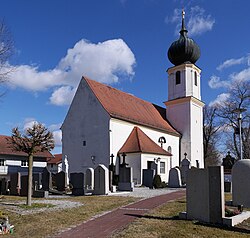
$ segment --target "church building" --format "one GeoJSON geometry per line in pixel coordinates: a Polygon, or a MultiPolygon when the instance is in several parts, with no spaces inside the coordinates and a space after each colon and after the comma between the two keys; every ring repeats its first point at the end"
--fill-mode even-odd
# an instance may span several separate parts
{"type": "Polygon", "coordinates": [[[116,174],[119,174],[119,165],[124,162],[133,168],[133,179],[135,184],[142,184],[143,169],[153,168],[161,177],[162,181],[168,182],[169,169],[180,165],[185,153],[193,166],[204,168],[203,149],[203,132],[202,127],[203,120],[202,109],[205,104],[201,101],[200,82],[200,75],[201,71],[195,64],[200,56],[200,51],[198,46],[192,39],[188,37],[184,22],[184,11],[182,17],[182,26],[178,40],[172,43],[168,51],[168,58],[174,66],[168,69],[168,99],[165,103],[166,109],[111,87],[90,79],[84,76],[81,80],[62,127],[62,146],[63,158],[67,157],[69,165],[69,173],[76,172],[85,172],[87,168],[94,168],[99,164],[104,164],[108,169],[111,164],[115,166],[116,174]]]}

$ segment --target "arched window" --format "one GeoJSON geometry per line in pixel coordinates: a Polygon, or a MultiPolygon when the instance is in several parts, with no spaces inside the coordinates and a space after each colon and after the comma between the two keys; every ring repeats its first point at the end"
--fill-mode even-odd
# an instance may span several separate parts
{"type": "Polygon", "coordinates": [[[176,85],[181,83],[181,78],[180,71],[177,71],[176,74],[176,85]]]}
{"type": "Polygon", "coordinates": [[[194,83],[196,87],[197,85],[197,72],[195,70],[194,75],[194,83]]]}
{"type": "Polygon", "coordinates": [[[169,153],[172,153],[172,149],[171,146],[168,146],[168,149],[167,149],[169,153]]]}

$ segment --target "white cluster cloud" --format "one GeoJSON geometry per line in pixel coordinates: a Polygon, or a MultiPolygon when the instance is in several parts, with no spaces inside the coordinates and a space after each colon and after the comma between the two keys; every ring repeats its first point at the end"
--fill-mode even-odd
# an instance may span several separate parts
{"type": "Polygon", "coordinates": [[[211,77],[208,83],[210,88],[214,89],[221,88],[221,87],[226,88],[230,86],[230,82],[229,82],[225,80],[221,80],[220,77],[214,75],[212,76],[211,77]]]}
{"type": "Polygon", "coordinates": [[[250,67],[249,67],[245,69],[240,71],[241,72],[231,74],[229,77],[230,78],[232,82],[239,82],[250,81],[250,67]]]}
{"type": "Polygon", "coordinates": [[[50,103],[57,105],[65,105],[70,103],[76,90],[76,88],[82,76],[85,75],[100,82],[109,84],[117,82],[120,80],[118,76],[124,76],[130,79],[134,74],[134,67],[136,62],[134,54],[125,42],[121,39],[114,39],[95,44],[85,40],[81,40],[76,43],[74,47],[68,50],[66,56],[60,60],[57,66],[53,69],[45,71],[40,71],[38,66],[24,65],[14,66],[8,66],[13,69],[13,71],[8,82],[9,86],[14,87],[20,87],[34,92],[41,91],[51,88],[54,90],[50,98],[50,103]]]}
{"type": "MultiPolygon", "coordinates": [[[[191,7],[191,9],[186,11],[189,15],[185,19],[187,28],[190,35],[196,35],[203,34],[204,32],[212,30],[215,20],[211,15],[206,15],[205,10],[198,6],[194,6],[196,7],[191,7]]],[[[176,33],[177,35],[181,27],[181,21],[182,13],[181,15],[182,10],[180,9],[174,9],[174,14],[170,17],[166,17],[165,22],[168,23],[177,23],[176,29],[176,33]]]]}
{"type": "Polygon", "coordinates": [[[248,64],[246,65],[250,66],[250,54],[247,55],[247,56],[239,58],[234,59],[234,58],[226,60],[216,68],[216,69],[220,71],[226,68],[228,68],[235,65],[248,64]]]}
{"type": "Polygon", "coordinates": [[[231,96],[230,95],[229,93],[221,93],[223,94],[219,94],[214,101],[210,102],[209,105],[210,106],[215,106],[215,107],[220,105],[224,102],[228,100],[227,99],[231,96]]]}
{"type": "Polygon", "coordinates": [[[55,105],[61,106],[62,105],[69,105],[71,102],[74,96],[76,91],[76,87],[66,86],[62,86],[61,88],[55,89],[50,98],[50,102],[55,105]]]}
{"type": "MultiPolygon", "coordinates": [[[[250,81],[250,67],[249,67],[237,72],[235,72],[231,74],[228,76],[228,80],[220,80],[222,79],[218,76],[213,75],[208,82],[209,87],[213,89],[224,88],[230,88],[234,83],[241,82],[250,81]]],[[[228,61],[230,60],[225,61],[222,65],[221,63],[221,69],[232,66],[233,64],[237,64],[236,62],[242,61],[244,61],[239,58],[238,61],[236,60],[228,61]],[[230,63],[225,63],[228,62],[230,63]]],[[[243,60],[246,61],[246,58],[243,60]]],[[[217,69],[219,67],[218,65],[217,69]]]]}

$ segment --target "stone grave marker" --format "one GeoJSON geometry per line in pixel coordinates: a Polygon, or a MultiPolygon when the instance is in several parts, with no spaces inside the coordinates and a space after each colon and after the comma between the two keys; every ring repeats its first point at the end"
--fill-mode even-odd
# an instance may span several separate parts
{"type": "Polygon", "coordinates": [[[92,168],[88,168],[86,171],[85,181],[85,185],[88,190],[93,190],[94,188],[94,169],[92,168]]]}
{"type": "Polygon", "coordinates": [[[63,171],[60,172],[55,175],[55,177],[56,187],[58,191],[65,191],[65,190],[67,183],[67,176],[66,178],[67,174],[63,171]]]}
{"type": "Polygon", "coordinates": [[[84,173],[70,173],[70,182],[73,188],[72,189],[72,195],[78,196],[80,195],[84,195],[84,173]]]}
{"type": "Polygon", "coordinates": [[[185,157],[181,162],[181,174],[182,184],[186,184],[187,177],[187,173],[191,168],[191,164],[190,160],[186,157],[187,155],[185,152],[185,157]]]}
{"type": "Polygon", "coordinates": [[[175,167],[176,168],[171,168],[169,172],[169,176],[168,185],[169,187],[178,188],[182,186],[181,179],[181,173],[179,168],[175,167]]]}
{"type": "Polygon", "coordinates": [[[18,173],[14,173],[10,174],[10,195],[20,195],[21,183],[21,174],[19,171],[18,173]]]}
{"type": "Polygon", "coordinates": [[[232,169],[232,194],[233,204],[237,206],[238,205],[243,205],[243,207],[247,207],[250,208],[250,160],[248,159],[242,159],[244,160],[240,160],[235,163],[232,169]]]}
{"type": "Polygon", "coordinates": [[[33,189],[36,191],[41,189],[42,187],[42,173],[34,173],[33,176],[33,189]]]}
{"type": "Polygon", "coordinates": [[[23,196],[27,196],[28,194],[28,175],[22,175],[21,178],[21,186],[20,195],[23,196]]]}
{"type": "Polygon", "coordinates": [[[151,169],[143,169],[143,177],[142,181],[143,179],[142,185],[143,185],[152,189],[153,187],[153,181],[155,174],[155,170],[151,169]]]}
{"type": "Polygon", "coordinates": [[[94,192],[92,192],[96,195],[104,195],[108,194],[109,190],[109,172],[107,168],[102,164],[100,164],[95,168],[94,173],[94,192]]]}
{"type": "Polygon", "coordinates": [[[43,170],[42,175],[42,189],[45,191],[49,191],[52,187],[52,180],[51,173],[47,168],[46,166],[43,170]]]}
{"type": "Polygon", "coordinates": [[[2,178],[1,180],[0,178],[0,195],[3,195],[7,194],[7,183],[6,178],[2,178]]]}
{"type": "Polygon", "coordinates": [[[224,171],[222,166],[214,166],[207,169],[201,169],[193,168],[188,171],[187,180],[186,194],[187,198],[187,214],[186,212],[187,219],[193,220],[198,220],[204,222],[216,224],[223,224],[223,217],[225,216],[225,212],[224,187],[224,171]]]}
{"type": "Polygon", "coordinates": [[[131,167],[121,166],[120,165],[119,172],[119,177],[118,190],[123,191],[133,191],[134,189],[133,175],[133,171],[131,167]]]}

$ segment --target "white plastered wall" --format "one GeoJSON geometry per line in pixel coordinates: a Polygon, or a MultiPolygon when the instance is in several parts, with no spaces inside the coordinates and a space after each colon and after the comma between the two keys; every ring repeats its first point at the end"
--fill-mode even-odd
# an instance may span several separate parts
{"type": "MultiPolygon", "coordinates": [[[[162,136],[164,136],[166,140],[166,144],[163,144],[163,148],[167,151],[169,146],[171,147],[172,155],[171,157],[164,156],[160,155],[153,155],[143,154],[141,157],[141,162],[140,174],[142,174],[142,169],[147,169],[147,161],[154,161],[154,159],[159,157],[164,158],[166,167],[166,173],[161,176],[164,181],[168,181],[168,171],[171,167],[179,166],[179,137],[168,134],[164,132],[148,128],[144,126],[138,125],[128,122],[113,118],[111,118],[110,123],[110,153],[112,153],[116,156],[118,152],[125,142],[135,126],[137,126],[150,138],[157,144],[160,146],[158,139],[162,136]]],[[[136,154],[128,154],[126,158],[126,163],[129,163],[133,168],[134,178],[141,182],[141,175],[136,177],[135,176],[137,168],[139,168],[138,160],[140,156],[136,154]],[[137,161],[132,161],[134,159],[137,161]]],[[[118,161],[113,160],[115,164],[118,164],[118,161]]],[[[122,163],[122,157],[121,160],[122,163]]]]}
{"type": "Polygon", "coordinates": [[[192,96],[200,100],[201,100],[200,85],[200,76],[201,70],[193,64],[181,64],[183,65],[176,66],[169,69],[168,70],[169,77],[168,78],[168,100],[172,100],[178,98],[192,96]],[[180,84],[176,84],[176,72],[180,70],[180,76],[181,80],[180,84]],[[195,71],[197,75],[197,85],[195,85],[195,79],[194,81],[195,75],[195,71]]]}
{"type": "Polygon", "coordinates": [[[69,110],[62,127],[62,145],[63,159],[66,154],[69,164],[69,173],[76,172],[85,172],[86,169],[90,167],[94,168],[99,164],[104,164],[108,169],[110,152],[109,129],[109,120],[110,118],[108,114],[97,99],[87,84],[85,80],[81,80],[78,88],[69,110]],[[94,161],[90,158],[94,158],[94,161]]]}

